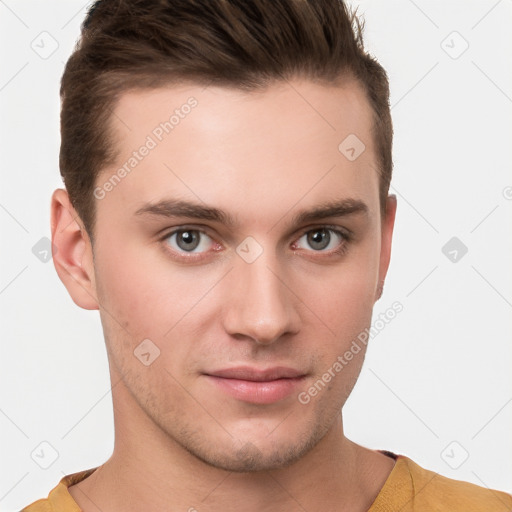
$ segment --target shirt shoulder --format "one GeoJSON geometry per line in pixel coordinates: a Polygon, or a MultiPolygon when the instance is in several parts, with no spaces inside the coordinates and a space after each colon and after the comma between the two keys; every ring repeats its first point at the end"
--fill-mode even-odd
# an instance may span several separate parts
{"type": "Polygon", "coordinates": [[[52,489],[46,498],[38,499],[21,510],[21,512],[82,512],[78,505],[73,499],[68,490],[69,487],[83,480],[92,474],[98,468],[93,468],[64,476],[60,481],[57,486],[52,489]]]}
{"type": "Polygon", "coordinates": [[[370,512],[390,512],[395,509],[404,512],[512,512],[512,495],[505,492],[486,488],[475,484],[446,477],[432,471],[425,469],[406,456],[398,455],[395,466],[369,511],[370,512]]]}
{"type": "Polygon", "coordinates": [[[21,510],[21,512],[55,512],[47,497],[42,499],[39,499],[21,510]]]}

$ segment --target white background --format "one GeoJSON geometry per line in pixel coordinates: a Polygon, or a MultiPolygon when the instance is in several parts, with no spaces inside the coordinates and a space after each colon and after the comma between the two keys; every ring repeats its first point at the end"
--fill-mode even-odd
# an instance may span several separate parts
{"type": "MultiPolygon", "coordinates": [[[[448,1],[357,1],[366,19],[365,43],[389,73],[395,134],[393,193],[397,194],[399,205],[392,261],[383,297],[374,310],[376,315],[398,299],[405,309],[371,341],[361,377],[344,410],[346,433],[350,439],[373,449],[388,449],[408,456],[424,467],[452,478],[512,492],[512,350],[511,346],[512,272],[512,174],[512,64],[512,0],[448,1]],[[440,250],[454,235],[468,247],[468,253],[454,263],[440,250]]],[[[1,169],[0,220],[1,229],[0,306],[2,325],[0,408],[0,510],[14,511],[47,494],[64,475],[102,464],[113,450],[113,417],[107,362],[98,312],[83,311],[73,304],[50,262],[42,263],[31,250],[42,237],[50,237],[49,208],[51,191],[62,186],[58,169],[59,131],[59,83],[63,67],[77,37],[87,4],[80,1],[30,1],[0,0],[0,59],[1,169]],[[47,442],[59,455],[46,470],[38,465],[51,462],[52,451],[47,442]],[[41,58],[58,43],[57,51],[41,58]]]]}

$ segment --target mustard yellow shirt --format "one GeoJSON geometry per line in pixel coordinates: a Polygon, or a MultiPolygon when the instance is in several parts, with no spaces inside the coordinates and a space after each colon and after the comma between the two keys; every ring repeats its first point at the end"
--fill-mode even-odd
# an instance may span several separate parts
{"type": "MultiPolygon", "coordinates": [[[[512,495],[499,491],[489,489],[474,484],[445,477],[421,467],[404,455],[397,455],[388,451],[378,450],[395,459],[396,463],[368,512],[512,512],[512,495]]],[[[49,494],[47,498],[37,500],[25,508],[20,512],[82,512],[68,491],[69,487],[83,480],[92,474],[97,468],[87,470],[65,476],[49,494]]]]}

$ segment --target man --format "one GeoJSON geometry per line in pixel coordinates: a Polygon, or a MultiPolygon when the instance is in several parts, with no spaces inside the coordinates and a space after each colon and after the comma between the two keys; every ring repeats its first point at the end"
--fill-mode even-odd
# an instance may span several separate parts
{"type": "Polygon", "coordinates": [[[367,344],[361,334],[370,327],[373,305],[380,297],[389,264],[397,198],[388,194],[392,165],[392,133],[387,75],[380,65],[364,52],[359,24],[339,0],[105,0],[94,3],[83,25],[81,42],[67,63],[62,82],[61,170],[67,190],[57,189],[52,196],[52,233],[56,271],[76,304],[85,309],[99,309],[108,353],[114,406],[115,444],[113,455],[102,466],[66,476],[48,496],[23,509],[27,511],[263,511],[511,511],[512,496],[441,476],[415,464],[409,457],[359,446],[344,436],[342,409],[360,373],[367,344]]]}

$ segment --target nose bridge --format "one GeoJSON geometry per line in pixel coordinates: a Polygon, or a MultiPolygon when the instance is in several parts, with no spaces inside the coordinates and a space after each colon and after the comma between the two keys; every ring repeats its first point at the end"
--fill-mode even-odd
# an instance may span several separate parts
{"type": "Polygon", "coordinates": [[[286,333],[295,332],[298,328],[299,317],[295,305],[294,296],[282,281],[286,282],[285,272],[274,252],[255,244],[255,240],[247,240],[238,246],[233,270],[230,274],[230,283],[229,303],[225,320],[225,328],[232,335],[246,336],[261,344],[270,344],[286,333]]]}

